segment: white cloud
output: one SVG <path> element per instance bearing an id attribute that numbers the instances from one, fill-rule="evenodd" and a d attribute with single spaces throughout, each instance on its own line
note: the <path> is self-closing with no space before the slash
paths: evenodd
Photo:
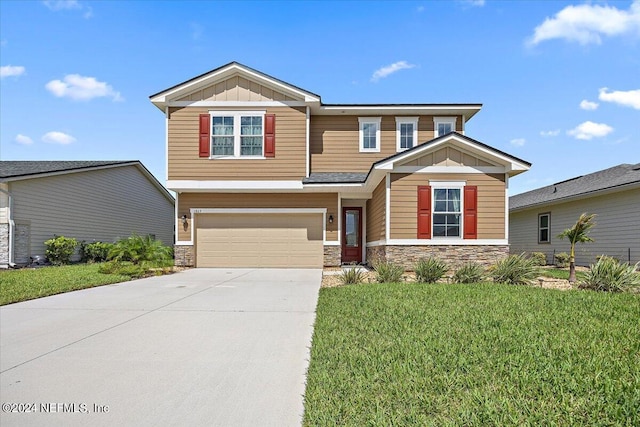
<path id="1" fill-rule="evenodd" d="M 58 80 L 52 80 L 45 85 L 46 89 L 58 97 L 68 97 L 75 100 L 88 100 L 99 97 L 110 97 L 114 101 L 124 101 L 120 93 L 115 91 L 110 85 L 105 82 L 101 82 L 92 77 L 87 77 L 76 74 L 73 74 L 64 76 L 64 81 Z"/>
<path id="2" fill-rule="evenodd" d="M 55 11 L 69 9 L 79 9 L 83 6 L 76 0 L 46 0 L 42 2 L 48 9 Z"/>
<path id="3" fill-rule="evenodd" d="M 425 8 L 424 6 L 418 6 L 416 10 L 419 14 L 420 13 L 424 12 Z"/>
<path id="4" fill-rule="evenodd" d="M 1 66 L 0 69 L 0 78 L 3 78 L 13 76 L 18 76 L 22 75 L 25 71 L 25 67 L 21 66 L 16 66 L 9 65 L 5 66 Z"/>
<path id="5" fill-rule="evenodd" d="M 579 105 L 581 109 L 586 110 L 595 110 L 598 108 L 599 104 L 595 102 L 589 101 L 585 99 L 586 100 L 582 100 Z"/>
<path id="6" fill-rule="evenodd" d="M 626 34 L 640 36 L 640 0 L 635 0 L 628 10 L 621 10 L 611 6 L 586 4 L 575 6 L 571 5 L 566 7 L 551 18 L 546 18 L 544 22 L 535 28 L 533 36 L 528 40 L 528 44 L 535 45 L 545 40 L 560 39 L 577 42 L 583 45 L 592 43 L 601 44 L 601 36 L 618 36 Z"/>
<path id="7" fill-rule="evenodd" d="M 558 136 L 560 133 L 560 129 L 555 129 L 557 130 L 541 131 L 540 134 L 541 136 L 546 137 L 551 137 Z"/>
<path id="8" fill-rule="evenodd" d="M 606 102 L 612 102 L 623 106 L 627 106 L 636 109 L 640 109 L 640 89 L 636 90 L 622 91 L 611 91 L 610 93 L 608 88 L 601 88 L 599 91 L 599 100 Z"/>
<path id="9" fill-rule="evenodd" d="M 19 134 L 15 137 L 15 141 L 20 144 L 25 145 L 29 145 L 33 144 L 33 140 L 29 137 L 21 134 Z"/>
<path id="10" fill-rule="evenodd" d="M 371 78 L 372 83 L 377 81 L 403 69 L 410 69 L 416 66 L 405 61 L 399 61 L 394 63 L 387 66 L 382 67 L 374 72 Z"/>
<path id="11" fill-rule="evenodd" d="M 517 139 L 512 139 L 510 142 L 512 145 L 520 147 L 525 145 L 526 141 L 524 138 L 515 138 Z"/>
<path id="12" fill-rule="evenodd" d="M 485 0 L 462 0 L 462 2 L 468 5 L 475 7 L 483 7 L 485 4 Z"/>
<path id="13" fill-rule="evenodd" d="M 567 131 L 567 134 L 581 140 L 591 140 L 592 138 L 603 137 L 614 131 L 614 129 L 610 126 L 602 123 L 595 123 L 590 121 L 586 121 L 575 128 L 571 130 Z"/>
<path id="14" fill-rule="evenodd" d="M 76 140 L 73 136 L 66 134 L 62 132 L 55 131 L 51 131 L 43 135 L 42 138 L 43 141 L 49 143 L 67 145 L 72 143 L 76 141 Z"/>

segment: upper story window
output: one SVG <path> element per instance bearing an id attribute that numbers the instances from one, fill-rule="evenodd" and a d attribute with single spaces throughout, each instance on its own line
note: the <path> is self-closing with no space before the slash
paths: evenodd
<path id="1" fill-rule="evenodd" d="M 418 117 L 396 117 L 396 150 L 399 152 L 414 147 L 417 143 L 418 121 Z"/>
<path id="2" fill-rule="evenodd" d="M 380 152 L 380 131 L 381 117 L 359 117 L 359 152 Z"/>
<path id="3" fill-rule="evenodd" d="M 456 130 L 456 117 L 434 117 L 434 139 L 440 136 L 445 135 Z"/>
<path id="4" fill-rule="evenodd" d="M 234 112 L 210 112 L 212 125 L 211 138 L 211 157 L 259 157 L 263 156 L 263 130 L 264 112 L 255 112 L 238 111 Z"/>
<path id="5" fill-rule="evenodd" d="M 550 243 L 550 213 L 538 214 L 538 243 Z"/>

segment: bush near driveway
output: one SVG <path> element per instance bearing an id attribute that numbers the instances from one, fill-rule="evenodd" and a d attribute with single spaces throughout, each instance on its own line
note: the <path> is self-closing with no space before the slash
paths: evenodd
<path id="1" fill-rule="evenodd" d="M 305 397 L 304 426 L 346 425 L 351 426 L 495 426 L 526 425 L 581 426 L 603 425 L 640 426 L 640 341 L 639 337 L 640 299 L 638 295 L 555 290 L 494 284 L 450 285 L 396 284 L 372 284 L 320 289 Z"/>

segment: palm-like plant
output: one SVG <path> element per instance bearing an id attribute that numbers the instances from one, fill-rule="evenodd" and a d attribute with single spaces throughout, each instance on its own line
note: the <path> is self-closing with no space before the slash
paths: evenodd
<path id="1" fill-rule="evenodd" d="M 582 213 L 573 227 L 565 230 L 557 236 L 561 239 L 567 237 L 570 242 L 570 254 L 569 258 L 570 263 L 569 265 L 570 271 L 569 278 L 569 282 L 573 284 L 576 280 L 575 265 L 575 247 L 577 243 L 582 243 L 595 241 L 587 235 L 590 230 L 595 224 L 594 217 L 595 219 L 596 214 L 592 214 Z"/>

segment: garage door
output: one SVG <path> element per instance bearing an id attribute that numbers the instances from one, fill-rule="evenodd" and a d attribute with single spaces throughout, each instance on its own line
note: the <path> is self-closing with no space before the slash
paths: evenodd
<path id="1" fill-rule="evenodd" d="M 199 214 L 196 219 L 196 267 L 264 267 L 287 268 L 321 268 L 323 264 L 323 243 L 322 214 L 313 213 L 297 214 L 284 213 L 250 214 Z"/>

